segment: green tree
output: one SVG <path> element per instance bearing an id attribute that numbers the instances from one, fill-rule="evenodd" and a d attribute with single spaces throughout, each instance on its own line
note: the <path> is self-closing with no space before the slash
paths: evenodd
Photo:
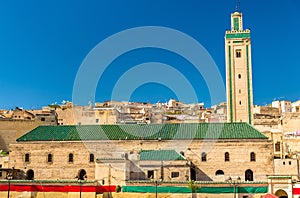
<path id="1" fill-rule="evenodd" d="M 196 198 L 197 196 L 196 191 L 200 189 L 200 186 L 196 185 L 194 180 L 190 180 L 189 183 L 188 188 L 189 186 L 189 190 L 190 188 L 192 192 L 192 198 Z"/>

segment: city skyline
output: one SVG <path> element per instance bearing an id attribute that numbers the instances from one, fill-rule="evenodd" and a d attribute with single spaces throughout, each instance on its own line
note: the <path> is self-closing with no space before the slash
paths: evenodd
<path id="1" fill-rule="evenodd" d="M 10 109 L 19 106 L 26 108 L 36 108 L 64 100 L 72 100 L 72 91 L 77 72 L 82 62 L 89 52 L 100 42 L 110 36 L 126 29 L 145 26 L 159 26 L 171 28 L 182 32 L 197 40 L 208 52 L 216 63 L 225 84 L 225 63 L 224 40 L 225 30 L 230 28 L 230 14 L 235 11 L 237 1 L 223 2 L 217 2 L 191 1 L 187 3 L 173 0 L 171 4 L 166 1 L 125 1 L 101 2 L 93 1 L 88 4 L 81 2 L 74 2 L 70 4 L 62 2 L 43 2 L 33 1 L 24 3 L 2 2 L 0 7 L 0 24 L 2 28 L 0 35 L 2 45 L 0 46 L 1 74 L 0 84 L 2 95 L 0 102 L 0 108 Z M 254 104 L 265 105 L 272 102 L 275 98 L 295 101 L 299 99 L 300 91 L 295 82 L 300 61 L 296 59 L 298 50 L 299 39 L 292 36 L 300 30 L 300 25 L 298 21 L 300 4 L 297 0 L 291 0 L 284 3 L 270 1 L 256 2 L 246 0 L 241 2 L 240 9 L 244 17 L 244 28 L 251 28 L 253 63 L 253 86 Z M 169 64 L 185 75 L 196 89 L 198 101 L 182 101 L 186 103 L 204 102 L 205 106 L 210 106 L 209 91 L 204 79 L 200 77 L 190 68 L 190 63 L 173 53 L 158 49 L 144 48 L 127 53 L 117 58 L 107 69 L 107 73 L 99 82 L 95 96 L 94 102 L 100 102 L 106 100 L 122 100 L 122 95 L 117 98 L 110 98 L 113 86 L 124 72 L 137 64 L 154 61 Z M 154 82 L 142 85 L 132 92 L 131 101 L 152 102 L 165 102 L 170 98 L 176 98 L 176 94 L 169 88 Z M 226 101 L 225 94 L 216 100 L 220 102 Z M 122 69 L 118 70 L 118 65 L 122 65 Z"/>

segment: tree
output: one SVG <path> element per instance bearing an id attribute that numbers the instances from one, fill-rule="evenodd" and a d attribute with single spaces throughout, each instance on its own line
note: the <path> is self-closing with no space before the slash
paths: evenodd
<path id="1" fill-rule="evenodd" d="M 189 183 L 188 188 L 189 186 L 189 190 L 190 188 L 192 192 L 192 198 L 196 198 L 197 196 L 196 191 L 200 189 L 200 186 L 196 185 L 194 180 L 190 180 Z"/>

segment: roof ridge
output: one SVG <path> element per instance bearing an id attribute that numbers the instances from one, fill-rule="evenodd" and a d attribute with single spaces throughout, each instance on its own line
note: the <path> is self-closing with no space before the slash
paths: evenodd
<path id="1" fill-rule="evenodd" d="M 269 138 L 255 128 L 247 123 L 169 123 L 167 124 L 145 124 L 141 125 L 133 124 L 111 125 L 69 125 L 47 126 L 39 126 L 27 133 L 17 139 L 17 141 L 62 141 L 60 140 L 69 141 L 94 140 L 108 140 L 106 139 L 115 140 L 152 140 L 191 139 L 267 139 Z"/>

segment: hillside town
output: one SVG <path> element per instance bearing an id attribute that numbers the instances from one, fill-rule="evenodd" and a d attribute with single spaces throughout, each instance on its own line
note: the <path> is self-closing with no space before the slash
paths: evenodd
<path id="1" fill-rule="evenodd" d="M 202 197 L 225 198 L 229 197 L 250 198 L 263 197 L 267 194 L 273 194 L 281 198 L 300 197 L 300 169 L 299 165 L 300 145 L 300 101 L 276 100 L 265 106 L 253 105 L 251 48 L 250 29 L 243 29 L 242 12 L 236 11 L 231 14 L 231 30 L 225 31 L 226 85 L 227 101 L 207 108 L 204 103 L 188 104 L 173 98 L 166 102 L 153 104 L 144 102 L 110 101 L 91 103 L 85 106 L 80 106 L 64 100 L 61 104 L 51 104 L 40 109 L 24 109 L 20 107 L 0 110 L 0 197 L 12 196 L 17 197 L 59 197 L 63 198 L 88 197 L 142 197 Z"/>

